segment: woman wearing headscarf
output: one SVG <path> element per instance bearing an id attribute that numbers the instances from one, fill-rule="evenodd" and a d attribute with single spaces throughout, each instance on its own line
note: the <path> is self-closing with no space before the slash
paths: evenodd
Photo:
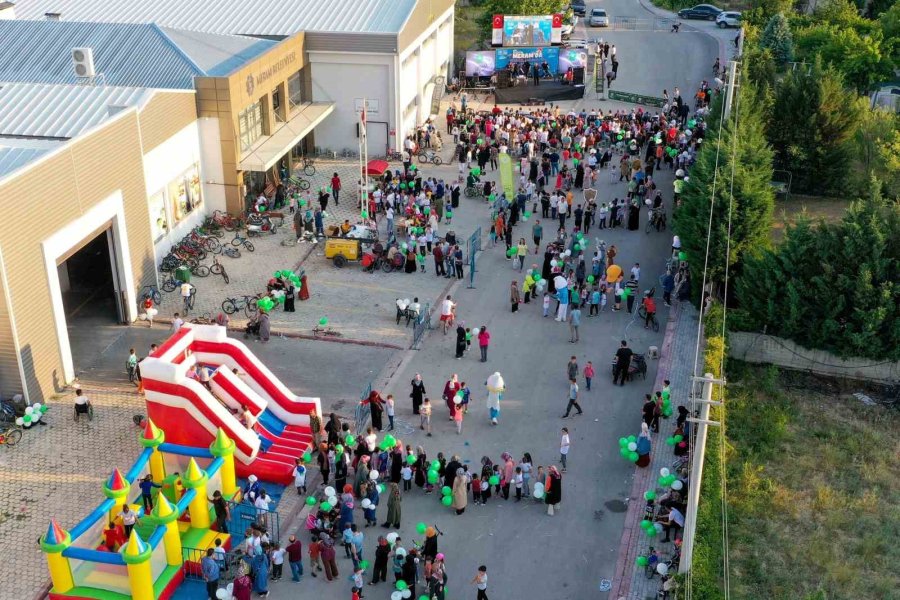
<path id="1" fill-rule="evenodd" d="M 553 517 L 555 509 L 557 511 L 561 500 L 561 483 L 562 477 L 556 466 L 550 465 L 545 483 L 545 502 L 547 505 L 547 514 Z"/>
<path id="2" fill-rule="evenodd" d="M 324 567 L 326 577 L 328 581 L 338 578 L 339 574 L 335 559 L 336 555 L 334 544 L 334 540 L 328 533 L 322 532 L 319 537 L 320 539 L 321 557 Z"/>
<path id="3" fill-rule="evenodd" d="M 232 595 L 235 600 L 251 600 L 252 588 L 252 582 L 250 577 L 243 570 L 239 570 L 238 576 L 233 580 Z"/>
<path id="4" fill-rule="evenodd" d="M 381 526 L 386 527 L 392 527 L 399 530 L 401 517 L 401 502 L 400 489 L 398 483 L 390 483 L 389 492 L 389 496 L 387 504 L 388 509 L 387 513 L 386 522 Z"/>
<path id="5" fill-rule="evenodd" d="M 412 399 L 413 410 L 413 414 L 419 414 L 419 408 L 423 401 L 426 392 L 424 382 L 420 374 L 416 373 L 415 377 L 411 381 L 411 385 L 412 389 L 410 395 Z"/>
<path id="6" fill-rule="evenodd" d="M 414 465 L 414 480 L 416 485 L 421 488 L 425 486 L 426 480 L 426 473 L 428 469 L 427 456 L 422 446 L 417 446 L 416 453 L 417 459 Z"/>
<path id="7" fill-rule="evenodd" d="M 268 586 L 269 560 L 265 551 L 260 547 L 258 547 L 252 559 L 252 571 L 254 575 L 253 584 L 253 591 L 264 597 L 268 597 Z"/>
<path id="8" fill-rule="evenodd" d="M 456 330 L 456 350 L 455 359 L 461 359 L 467 346 L 466 341 L 466 332 L 463 321 L 459 321 Z"/>
<path id="9" fill-rule="evenodd" d="M 339 436 L 341 429 L 341 422 L 335 413 L 330 413 L 329 420 L 325 426 L 325 430 L 327 437 L 327 442 L 337 444 L 339 441 Z"/>
<path id="10" fill-rule="evenodd" d="M 384 410 L 384 401 L 377 390 L 371 390 L 367 399 L 361 403 L 370 405 L 371 421 L 373 429 L 380 431 L 383 429 L 382 424 L 382 417 Z"/>
<path id="11" fill-rule="evenodd" d="M 452 489 L 452 496 L 453 500 L 451 506 L 456 510 L 456 514 L 459 515 L 463 514 L 467 505 L 467 480 L 463 469 L 459 468 L 456 472 L 456 476 L 454 479 Z"/>
<path id="12" fill-rule="evenodd" d="M 411 593 L 410 598 L 415 598 L 416 594 L 415 589 L 418 578 L 418 558 L 416 549 L 410 550 L 405 558 L 402 568 L 402 578 L 406 583 Z"/>
<path id="13" fill-rule="evenodd" d="M 391 450 L 390 459 L 390 481 L 393 483 L 400 483 L 401 479 L 401 472 L 404 465 L 402 446 L 396 446 Z"/>
<path id="14" fill-rule="evenodd" d="M 510 287 L 510 295 L 509 297 L 511 305 L 511 312 L 515 313 L 518 311 L 518 307 L 520 300 L 520 296 L 517 281 L 513 280 Z"/>
<path id="15" fill-rule="evenodd" d="M 450 420 L 453 420 L 456 408 L 456 404 L 452 400 L 461 387 L 460 383 L 459 383 L 457 374 L 453 374 L 451 378 L 447 382 L 443 391 L 443 398 L 448 408 Z"/>
<path id="16" fill-rule="evenodd" d="M 376 512 L 380 497 L 377 485 L 373 482 L 369 482 L 364 486 L 365 492 L 365 498 L 369 500 L 370 502 L 369 508 L 364 508 L 364 517 L 366 521 L 366 527 L 377 525 L 377 517 Z"/>
<path id="17" fill-rule="evenodd" d="M 650 462 L 651 443 L 649 425 L 645 422 L 641 422 L 641 432 L 637 440 L 637 447 L 636 451 L 639 457 L 635 464 L 639 467 L 645 467 L 649 466 Z"/>
<path id="18" fill-rule="evenodd" d="M 354 494 L 358 497 L 362 497 L 362 487 L 369 479 L 369 465 L 370 457 L 367 455 L 362 455 L 356 469 L 354 480 Z"/>
<path id="19" fill-rule="evenodd" d="M 387 569 L 390 550 L 390 546 L 385 537 L 379 535 L 376 547 L 372 581 L 368 585 L 374 585 L 380 582 L 386 582 Z"/>

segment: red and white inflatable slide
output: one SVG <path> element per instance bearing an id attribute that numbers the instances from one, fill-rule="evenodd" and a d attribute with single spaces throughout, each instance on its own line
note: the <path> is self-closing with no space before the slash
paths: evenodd
<path id="1" fill-rule="evenodd" d="M 213 325 L 186 324 L 140 364 L 149 418 L 166 431 L 166 441 L 189 446 L 209 446 L 220 427 L 236 444 L 235 458 L 238 476 L 245 477 L 254 474 L 263 480 L 286 484 L 291 481 L 295 459 L 310 447 L 309 412 L 321 413 L 319 398 L 297 397 L 273 375 L 243 343 L 227 337 L 225 328 Z M 211 371 L 208 388 L 191 374 L 196 364 Z M 246 407 L 256 420 L 249 429 L 239 418 Z"/>

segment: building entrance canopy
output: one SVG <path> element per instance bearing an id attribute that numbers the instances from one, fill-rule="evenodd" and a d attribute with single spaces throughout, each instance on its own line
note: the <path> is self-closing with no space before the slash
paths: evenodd
<path id="1" fill-rule="evenodd" d="M 292 111 L 292 117 L 271 135 L 265 137 L 259 141 L 249 150 L 241 155 L 240 170 L 245 171 L 265 172 L 273 166 L 329 115 L 334 111 L 334 103 L 308 103 L 299 106 Z"/>

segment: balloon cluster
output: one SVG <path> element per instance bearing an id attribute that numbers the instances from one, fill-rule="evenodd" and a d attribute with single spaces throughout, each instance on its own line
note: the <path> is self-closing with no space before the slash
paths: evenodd
<path id="1" fill-rule="evenodd" d="M 438 483 L 440 477 L 439 473 L 440 465 L 440 461 L 434 460 L 429 464 L 429 469 L 426 476 L 428 483 L 432 485 Z"/>
<path id="2" fill-rule="evenodd" d="M 639 458 L 637 451 L 637 440 L 636 436 L 632 435 L 626 438 L 624 437 L 618 439 L 620 450 L 620 455 L 628 460 L 635 463 Z"/>
<path id="3" fill-rule="evenodd" d="M 388 451 L 394 448 L 397 444 L 397 440 L 391 434 L 387 434 L 379 446 L 383 450 Z"/>
<path id="4" fill-rule="evenodd" d="M 683 482 L 678 479 L 676 475 L 672 474 L 668 468 L 664 467 L 660 469 L 660 476 L 657 481 L 660 487 L 671 487 L 672 489 L 677 491 L 683 489 Z"/>
<path id="5" fill-rule="evenodd" d="M 679 434 L 666 438 L 666 444 L 670 446 L 675 446 L 683 441 L 683 436 Z M 671 414 L 671 409 L 669 410 L 670 414 Z"/>
<path id="6" fill-rule="evenodd" d="M 229 583 L 225 588 L 221 588 L 216 591 L 216 598 L 219 600 L 234 600 L 233 589 L 233 583 Z"/>
<path id="7" fill-rule="evenodd" d="M 442 494 L 442 499 L 441 501 L 443 505 L 449 507 L 452 503 L 452 489 L 448 486 L 443 486 L 441 490 Z"/>
<path id="8" fill-rule="evenodd" d="M 16 418 L 15 424 L 21 427 L 29 428 L 34 424 L 39 422 L 48 409 L 48 407 L 39 403 L 32 404 L 33 405 L 26 407 L 24 416 Z"/>
<path id="9" fill-rule="evenodd" d="M 662 531 L 663 527 L 662 524 L 653 522 L 653 521 L 645 518 L 639 523 L 642 529 L 648 537 L 653 537 Z"/>

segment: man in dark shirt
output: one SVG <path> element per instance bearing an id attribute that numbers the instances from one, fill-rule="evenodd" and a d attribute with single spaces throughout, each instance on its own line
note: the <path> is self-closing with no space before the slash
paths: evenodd
<path id="1" fill-rule="evenodd" d="M 289 543 L 286 549 L 288 556 L 288 560 L 292 573 L 292 580 L 296 582 L 301 581 L 303 574 L 302 557 L 302 544 L 293 534 L 289 539 Z"/>
<path id="2" fill-rule="evenodd" d="M 631 349 L 627 347 L 627 340 L 621 340 L 621 346 L 616 353 L 616 361 L 613 372 L 614 380 L 614 384 L 619 383 L 619 385 L 624 386 L 633 353 Z"/>

